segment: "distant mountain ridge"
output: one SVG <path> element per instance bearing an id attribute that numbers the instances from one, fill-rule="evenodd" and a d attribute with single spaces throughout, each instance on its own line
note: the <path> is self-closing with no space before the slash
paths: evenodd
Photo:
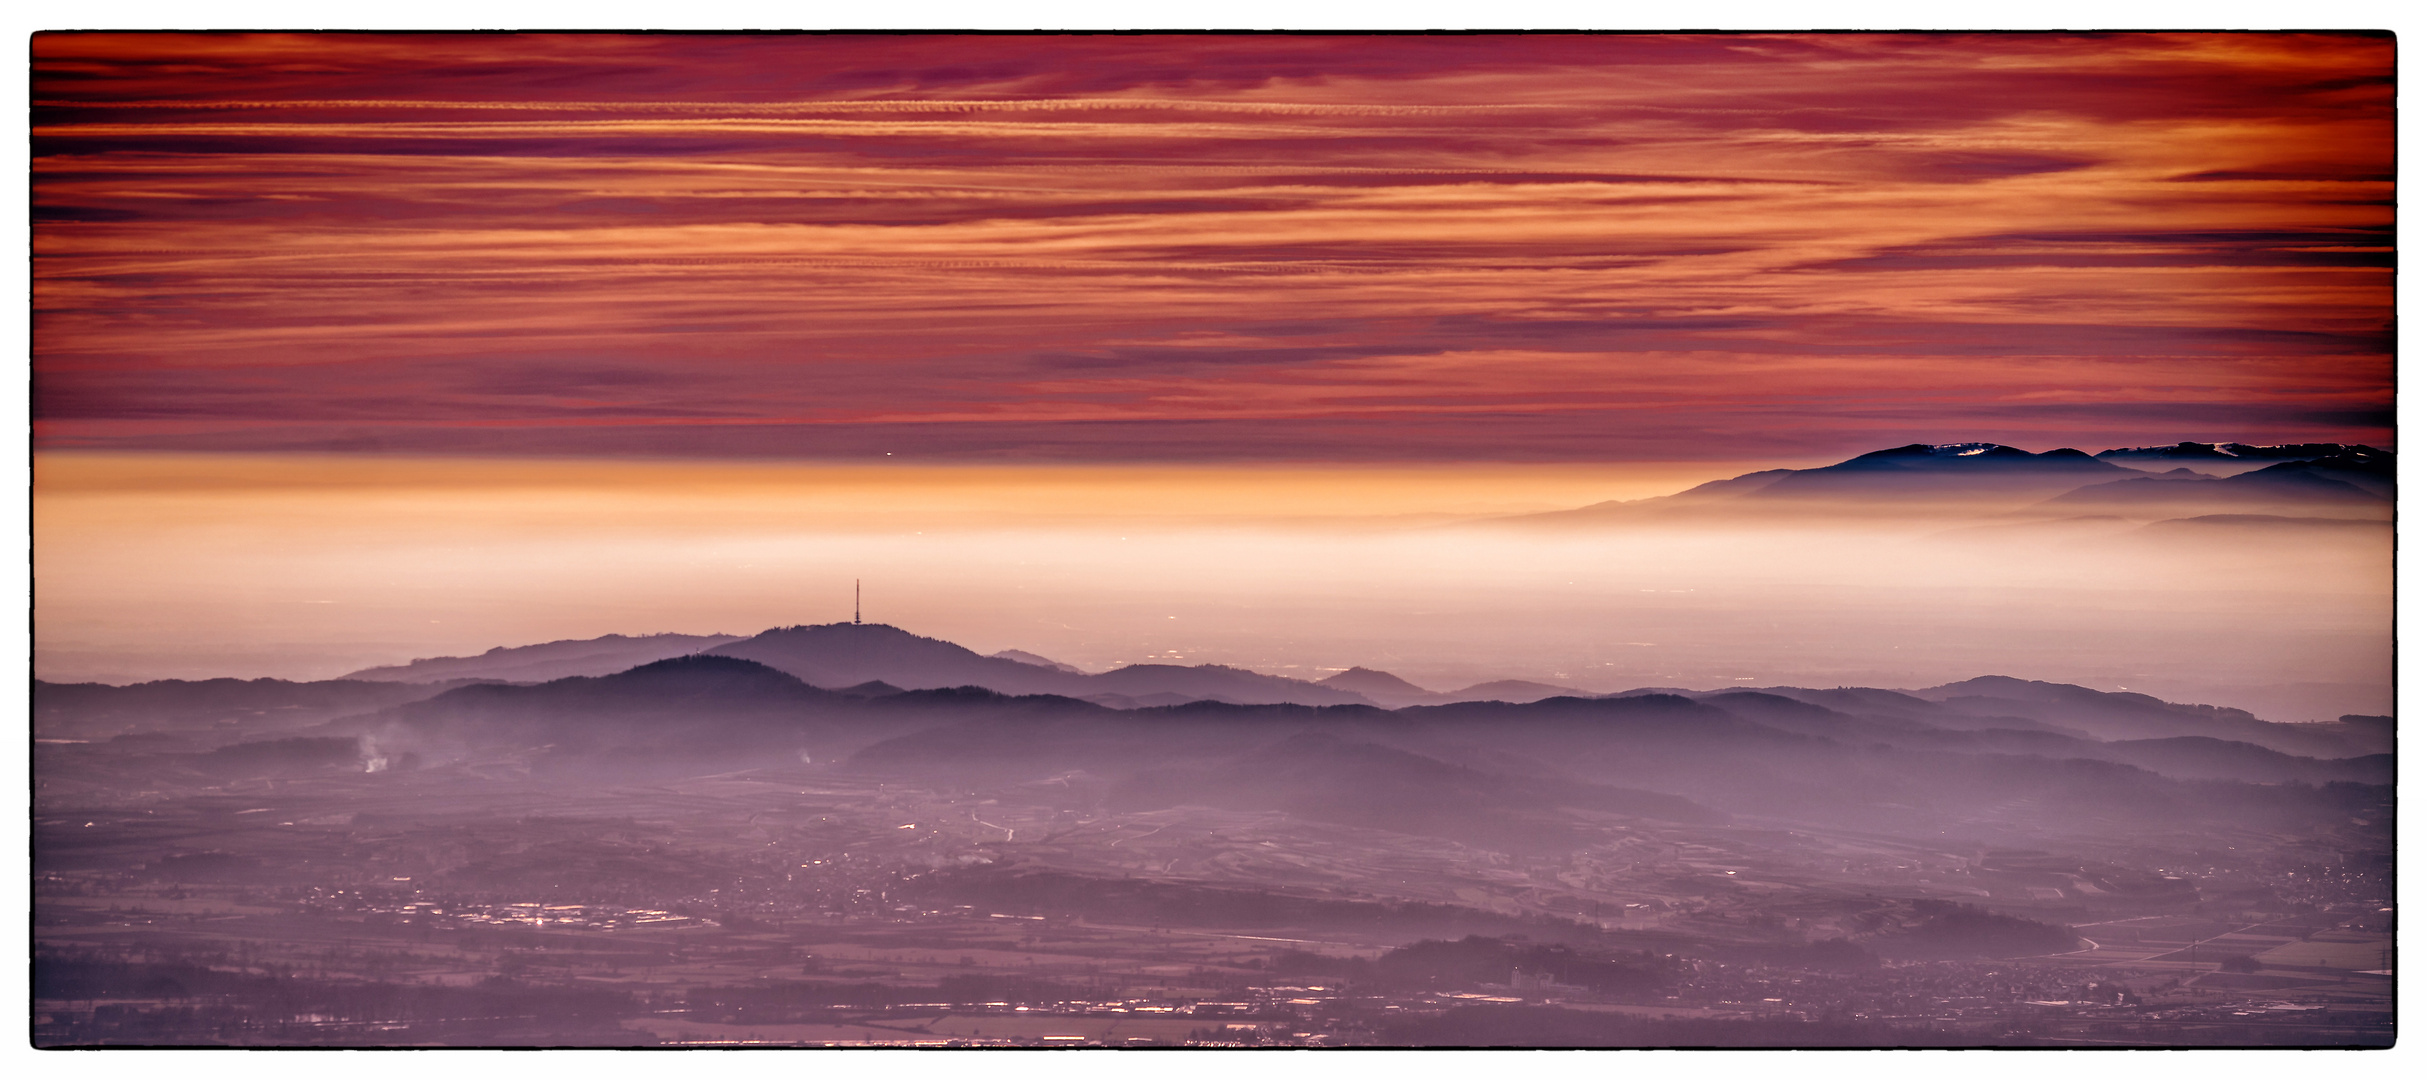
<path id="1" fill-rule="evenodd" d="M 2390 458 L 2390 452 L 2358 444 L 2312 443 L 2268 445 L 2263 446 L 2238 443 L 2206 443 L 2186 441 L 2174 445 L 2109 449 L 2093 456 L 2104 461 L 2139 461 L 2162 462 L 2209 461 L 2293 461 L 2349 454 L 2379 455 Z"/>
<path id="2" fill-rule="evenodd" d="M 496 647 L 476 656 L 415 659 L 408 664 L 368 668 L 340 677 L 353 680 L 389 682 L 431 682 L 468 678 L 516 682 L 542 682 L 576 675 L 603 675 L 660 660 L 698 652 L 741 639 L 735 635 L 691 635 L 670 633 L 634 637 L 616 634 L 581 640 L 562 640 L 517 647 Z"/>
<path id="3" fill-rule="evenodd" d="M 781 627 L 746 639 L 731 639 L 711 650 L 553 680 L 614 678 L 628 682 L 686 659 L 747 661 L 816 691 L 869 699 L 914 692 L 974 688 L 1008 696 L 1051 695 L 1124 711 L 1210 702 L 1237 705 L 1433 707 L 1475 702 L 1526 704 L 1554 699 L 1632 698 L 1655 694 L 1705 702 L 1727 694 L 1751 707 L 1752 697 L 1767 697 L 1770 714 L 1789 702 L 1855 717 L 1878 730 L 2000 728 L 2106 741 L 2218 738 L 2308 757 L 2391 752 L 2392 724 L 2274 724 L 2239 709 L 2169 703 L 2144 695 L 1990 675 L 1920 690 L 1727 687 L 1708 691 L 1659 686 L 1607 694 L 1520 679 L 1495 680 L 1448 692 L 1432 691 L 1387 672 L 1356 666 L 1314 683 L 1220 665 L 1137 664 L 1094 675 L 1015 649 L 985 657 L 957 644 L 876 623 Z M 222 679 L 119 685 L 35 683 L 34 717 L 43 737 L 107 732 L 116 719 L 150 715 L 196 726 L 276 716 L 298 724 L 450 694 L 453 701 L 512 694 L 510 680 L 460 679 L 439 683 L 347 679 L 313 683 Z M 514 663 L 540 649 L 553 663 L 596 664 L 619 647 L 667 648 L 683 635 L 629 638 L 613 635 L 595 642 L 560 642 L 488 652 Z M 1806 731 L 1789 717 L 1784 730 Z"/>
<path id="4" fill-rule="evenodd" d="M 2264 507 L 2367 506 L 2389 503 L 2394 495 L 2394 462 L 2390 454 L 2372 451 L 2340 453 L 2316 458 L 2285 461 L 2224 478 L 2168 474 L 2124 479 L 2082 487 L 2049 500 L 2049 506 L 2099 506 L 2124 505 L 2251 510 Z"/>
<path id="5" fill-rule="evenodd" d="M 2142 694 L 1991 675 L 1912 691 L 1871 688 L 1646 688 L 1605 695 L 1518 680 L 1480 684 L 1452 694 L 1434 693 L 1384 672 L 1356 667 L 1332 679 L 1390 699 L 1402 715 L 1496 706 L 1622 700 L 1705 704 L 1783 734 L 1896 745 L 2043 752 L 2142 763 L 2152 754 L 2195 754 L 2233 760 L 2278 778 L 2338 778 L 2342 773 L 2275 761 L 2279 757 L 2332 760 L 2392 754 L 2396 725 L 2387 717 L 2346 717 L 2337 722 L 2296 724 L 2261 721 L 2243 709 L 2169 702 Z M 448 684 L 210 680 L 114 686 L 34 682 L 34 717 L 40 737 L 106 738 L 137 718 L 201 736 L 235 723 L 264 732 L 294 731 L 332 718 L 384 710 L 402 716 L 508 714 L 532 702 L 573 709 L 582 717 L 740 708 L 752 715 L 855 702 L 881 702 L 896 710 L 973 695 L 1134 712 L 1242 704 L 1217 701 L 1208 691 L 1272 688 L 1288 693 L 1312 685 L 1221 666 L 1141 665 L 1110 674 L 1121 678 L 1077 677 L 1090 696 L 985 687 L 979 683 L 910 688 L 885 680 L 865 680 L 829 690 L 750 658 L 702 653 L 654 662 L 604 676 L 575 676 L 535 685 L 479 682 Z M 880 634 L 911 639 L 945 655 L 959 647 L 884 627 Z M 1158 691 L 1123 694 L 1153 686 L 1179 686 L 1196 692 Z M 1256 704 L 1305 708 L 1305 703 L 1274 701 Z M 1048 677 L 1066 674 L 1021 664 Z M 829 667 L 829 678 L 851 674 Z"/>
<path id="6" fill-rule="evenodd" d="M 991 654 L 993 658 L 1006 659 L 1061 671 L 1072 674 L 1087 674 L 1082 669 L 1019 649 L 1007 649 Z"/>
<path id="7" fill-rule="evenodd" d="M 156 684 L 127 688 L 35 684 L 35 707 L 49 725 L 73 725 L 83 708 L 121 716 L 130 706 L 174 720 L 180 701 L 356 700 L 369 708 L 310 727 L 240 714 L 166 741 L 124 743 L 115 753 L 149 754 L 210 784 L 329 773 L 452 770 L 472 777 L 542 775 L 577 782 L 644 782 L 787 763 L 922 783 L 1056 785 L 1076 802 L 1146 810 L 1182 804 L 1295 817 L 1518 851 L 1563 851 L 1589 834 L 1596 815 L 1661 821 L 1798 819 L 1861 830 L 1968 826 L 2012 830 L 2017 799 L 2033 807 L 2027 829 L 2079 827 L 2120 818 L 2168 828 L 2228 820 L 2308 830 L 2372 813 L 2391 794 L 2393 721 L 2355 716 L 2333 724 L 2269 724 L 2237 710 L 1995 675 L 1911 691 L 1872 688 L 1667 690 L 1409 705 L 1190 702 L 1150 708 L 1114 708 L 1062 694 L 1009 694 L 969 685 L 911 689 L 864 679 L 848 690 L 823 689 L 755 658 L 705 653 L 656 661 L 616 673 L 531 684 L 475 683 L 396 703 L 366 693 L 422 694 L 429 684 Z M 1110 685 L 882 627 L 842 625 L 780 629 L 753 639 L 755 650 L 820 664 L 837 681 L 910 656 L 982 661 L 955 674 L 1008 666 L 1097 688 Z M 1229 686 L 1273 678 L 1226 667 L 1122 669 L 1140 681 L 1190 676 Z M 1415 685 L 1363 668 L 1352 685 Z"/>
<path id="8" fill-rule="evenodd" d="M 1360 694 L 1387 707 L 1437 700 L 1442 696 L 1390 673 L 1361 667 L 1353 667 L 1320 680 L 1320 684 Z"/>
<path id="9" fill-rule="evenodd" d="M 52 683 L 35 680 L 32 686 L 34 735 L 40 738 L 108 738 L 134 729 L 210 731 L 226 725 L 247 725 L 256 731 L 274 731 L 430 697 L 464 684 L 465 680 L 417 683 L 345 679 L 313 682 L 224 678 L 204 680 L 165 680 L 118 686 L 95 683 Z"/>
<path id="10" fill-rule="evenodd" d="M 1671 495 L 1498 519 L 1501 524 L 1566 525 L 1700 519 L 1716 515 L 1808 511 L 1846 505 L 1885 505 L 1927 510 L 1974 506 L 2018 509 L 2038 502 L 2059 510 L 2080 503 L 2108 512 L 2137 509 L 2160 513 L 2263 513 L 2322 506 L 2372 510 L 2393 498 L 2393 454 L 2364 445 L 2300 444 L 2266 447 L 2235 443 L 2110 450 L 2095 456 L 2070 447 L 2035 453 L 1995 443 L 1916 444 L 1865 453 L 1832 465 L 1803 469 L 1768 469 L 1711 482 Z M 2184 468 L 2185 462 L 2218 461 L 2246 466 L 2261 460 L 2275 463 L 2223 479 Z"/>
<path id="11" fill-rule="evenodd" d="M 1472 701 L 1498 701 L 1522 704 L 1557 696 L 1596 696 L 1590 692 L 1570 687 L 1513 679 L 1494 680 L 1447 692 L 1430 691 L 1389 673 L 1361 667 L 1354 667 L 1322 680 L 1320 684 L 1358 693 L 1386 707 L 1397 708 L 1412 705 L 1445 704 Z"/>
<path id="12" fill-rule="evenodd" d="M 994 702 L 1040 716 L 1209 715 L 1205 710 L 1276 709 L 1299 711 L 1221 715 L 1267 715 L 1283 720 L 1335 713 L 1351 727 L 1490 720 L 1506 707 L 1525 706 L 1538 719 L 1603 717 L 1613 708 L 1632 718 L 1631 738 L 1818 740 L 1936 750 L 2036 754 L 2124 762 L 2155 768 L 2198 758 L 2200 770 L 2254 773 L 2276 779 L 2372 779 L 2389 767 L 2356 760 L 2392 753 L 2393 724 L 2383 718 L 2353 717 L 2337 723 L 2281 724 L 2260 721 L 2242 709 L 2168 702 L 2147 695 L 1990 675 L 1910 692 L 1871 688 L 1645 689 L 1601 696 L 1575 692 L 1521 702 L 1488 698 L 1435 702 L 1387 711 L 1365 704 L 1314 707 L 1284 702 L 1244 705 L 1202 700 L 1156 707 L 1110 708 L 1066 695 L 1009 693 L 977 687 L 903 689 L 873 680 L 847 690 L 820 689 L 794 675 L 748 658 L 704 654 L 664 660 L 605 677 L 574 677 L 539 685 L 471 684 L 381 711 L 423 725 L 446 717 L 445 727 L 563 714 L 575 727 L 539 741 L 586 741 L 630 717 L 656 716 L 648 727 L 652 740 L 721 713 L 728 721 L 756 717 L 789 725 L 835 710 L 876 709 L 889 716 Z M 1017 757 L 1030 734 L 1005 728 L 955 744 L 949 751 L 981 763 Z M 1179 730 L 1131 726 L 1142 761 L 1171 748 Z M 1369 686 L 1388 674 L 1363 668 Z M 1000 737 L 1019 741 L 989 748 Z"/>
<path id="13" fill-rule="evenodd" d="M 1370 705 L 1374 702 L 1356 693 L 1314 683 L 1218 665 L 1139 664 L 1093 675 L 1001 656 L 985 656 L 948 641 L 923 637 L 881 624 L 836 623 L 779 628 L 708 650 L 709 654 L 754 660 L 818 686 L 841 687 L 877 680 L 910 690 L 974 685 L 1007 694 L 1052 694 L 1082 699 L 1109 697 L 1134 700 L 1164 695 L 1237 704 Z"/>
<path id="14" fill-rule="evenodd" d="M 1867 453 L 1831 466 L 1791 471 L 1745 494 L 1758 498 L 1863 497 L 1968 494 L 1987 489 L 2003 491 L 2066 488 L 2100 479 L 2128 477 L 2130 470 L 2104 462 L 2078 450 L 2063 448 L 2036 454 L 2009 446 L 1987 443 L 1915 444 Z"/>
<path id="15" fill-rule="evenodd" d="M 617 635 L 493 649 L 477 656 L 432 658 L 349 673 L 347 680 L 381 683 L 410 683 L 475 680 L 522 683 L 611 675 L 657 661 L 692 655 L 732 656 L 758 661 L 820 687 L 843 689 L 878 681 L 900 690 L 976 685 L 1007 694 L 1056 694 L 1128 707 L 1211 700 L 1235 703 L 1372 704 L 1352 691 L 1219 665 L 1140 664 L 1097 674 L 1014 648 L 986 657 L 951 642 L 922 637 L 882 624 L 838 623 L 776 628 L 754 636 L 665 634 L 636 637 Z"/>

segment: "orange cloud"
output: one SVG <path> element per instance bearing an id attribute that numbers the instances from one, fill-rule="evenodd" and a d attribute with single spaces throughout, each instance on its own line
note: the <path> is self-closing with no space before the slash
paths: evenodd
<path id="1" fill-rule="evenodd" d="M 1835 452 L 1930 436 L 2115 444 L 2183 439 L 2390 439 L 2391 39 L 2361 35 L 1943 35 L 1380 38 L 825 38 L 50 34 L 35 39 L 36 438 L 46 447 L 869 456 L 888 446 L 930 455 L 1595 459 Z"/>

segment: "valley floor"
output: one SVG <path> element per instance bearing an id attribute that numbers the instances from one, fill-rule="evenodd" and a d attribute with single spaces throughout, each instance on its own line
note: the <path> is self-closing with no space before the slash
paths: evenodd
<path id="1" fill-rule="evenodd" d="M 2368 857 L 2317 857 L 2314 837 L 2164 838 L 2015 850 L 1749 823 L 1695 825 L 1607 819 L 1601 841 L 1573 852 L 1528 857 L 1376 830 L 1193 807 L 1108 815 L 1044 787 L 945 791 L 804 765 L 653 784 L 560 787 L 474 769 L 412 776 L 344 775 L 44 801 L 37 807 L 34 1042 L 41 1046 L 148 1045 L 2179 1045 L 2368 1046 L 2392 1043 L 2389 893 Z M 1420 972 L 1390 966 L 1415 941 L 1472 938 L 1626 959 L 1656 976 L 1586 987 L 1542 971 Z M 1914 938 L 1915 912 L 1973 910 L 2070 929 L 2072 946 L 2007 957 L 1991 943 Z"/>

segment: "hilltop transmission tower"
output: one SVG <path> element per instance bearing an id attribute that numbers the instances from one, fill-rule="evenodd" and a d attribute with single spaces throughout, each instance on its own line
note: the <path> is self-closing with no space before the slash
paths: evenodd
<path id="1" fill-rule="evenodd" d="M 861 625 L 861 588 L 859 579 L 855 579 L 854 600 L 854 625 Z"/>

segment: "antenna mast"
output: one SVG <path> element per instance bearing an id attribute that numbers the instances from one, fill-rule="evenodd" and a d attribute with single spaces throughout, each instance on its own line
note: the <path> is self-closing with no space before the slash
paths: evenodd
<path id="1" fill-rule="evenodd" d="M 860 580 L 855 578 L 854 615 L 854 625 L 861 625 Z"/>

